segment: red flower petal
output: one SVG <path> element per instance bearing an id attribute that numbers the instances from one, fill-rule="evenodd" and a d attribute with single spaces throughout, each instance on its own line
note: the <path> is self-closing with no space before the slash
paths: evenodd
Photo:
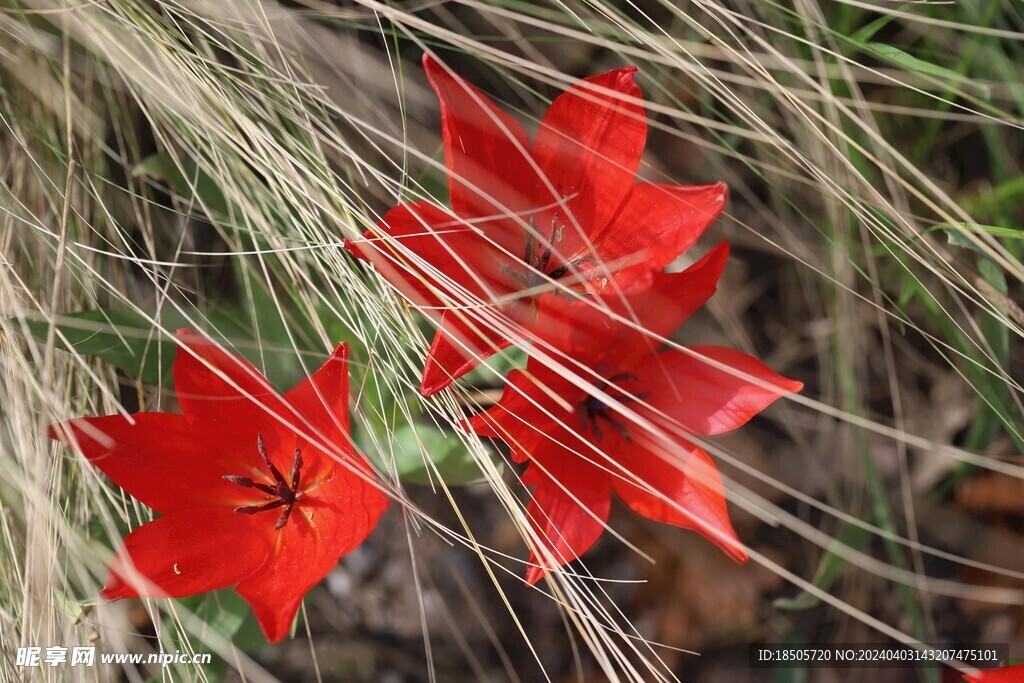
<path id="1" fill-rule="evenodd" d="M 552 267 L 558 267 L 589 251 L 586 247 L 587 241 L 600 233 L 610 221 L 633 184 L 645 142 L 647 130 L 641 92 L 634 82 L 635 67 L 626 67 L 583 80 L 555 99 L 543 119 L 534 144 L 534 156 L 548 183 L 538 181 L 534 203 L 535 207 L 550 207 L 536 212 L 534 222 L 540 238 L 547 239 L 549 232 L 555 232 Z"/>
<path id="2" fill-rule="evenodd" d="M 536 175 L 530 157 L 530 143 L 524 129 L 515 119 L 498 109 L 488 98 L 467 82 L 428 55 L 424 55 L 423 62 L 428 78 L 441 103 L 442 132 L 452 209 L 463 218 L 493 218 L 492 225 L 487 228 L 489 236 L 516 253 L 520 252 L 525 242 L 525 224 L 529 221 L 530 201 Z M 519 218 L 500 218 L 510 214 Z"/>
<path id="3" fill-rule="evenodd" d="M 306 380 L 287 392 L 284 397 L 311 425 L 322 430 L 321 436 L 326 442 L 334 441 L 347 442 L 349 431 L 349 378 L 348 367 L 349 351 L 346 343 L 341 343 L 317 371 Z"/>
<path id="4" fill-rule="evenodd" d="M 420 391 L 423 396 L 430 396 L 445 388 L 453 381 L 474 368 L 490 356 L 513 343 L 498 330 L 470 312 L 452 310 L 444 313 L 439 324 L 426 360 Z M 487 313 L 492 316 L 503 314 L 493 309 Z"/>
<path id="5" fill-rule="evenodd" d="M 305 594 L 320 581 L 329 569 L 320 572 L 325 554 L 322 535 L 309 521 L 306 515 L 308 509 L 304 506 L 294 511 L 288 523 L 274 537 L 275 544 L 268 560 L 234 589 L 251 605 L 267 640 L 272 643 L 279 642 L 288 634 Z M 316 509 L 316 513 L 331 516 L 320 509 Z"/>
<path id="6" fill-rule="evenodd" d="M 1016 665 L 993 670 L 981 671 L 975 674 L 965 675 L 964 680 L 973 683 L 1024 683 L 1024 665 Z"/>
<path id="7" fill-rule="evenodd" d="M 573 415 L 566 415 L 550 398 L 551 393 L 561 397 L 574 405 L 573 397 L 581 392 L 545 364 L 529 362 L 526 371 L 512 370 L 506 378 L 503 393 L 499 401 L 487 410 L 474 416 L 466 423 L 469 429 L 480 436 L 499 438 L 511 446 L 513 458 L 518 462 L 523 462 L 544 434 L 549 434 L 559 427 L 559 422 L 566 425 Z"/>
<path id="8" fill-rule="evenodd" d="M 245 490 L 222 479 L 224 474 L 244 474 L 247 463 L 196 438 L 194 429 L 185 416 L 167 413 L 140 413 L 129 418 L 119 415 L 75 419 L 50 427 L 50 437 L 72 446 L 77 443 L 83 455 L 132 496 L 162 514 L 189 508 L 241 504 Z"/>
<path id="9" fill-rule="evenodd" d="M 329 505 L 344 511 L 340 520 L 346 525 L 343 534 L 331 539 L 348 544 L 343 538 L 366 538 L 389 505 L 389 500 L 378 487 L 376 475 L 366 460 L 356 457 L 350 457 L 337 464 L 322 486 L 313 490 L 311 499 L 315 504 Z M 319 525 L 321 520 L 313 520 Z M 344 553 L 339 552 L 336 557 Z"/>
<path id="10" fill-rule="evenodd" d="M 541 300 L 535 332 L 538 339 L 551 345 L 571 358 L 595 367 L 608 364 L 627 369 L 642 356 L 654 353 L 663 345 L 661 339 L 669 336 L 713 295 L 728 256 L 728 244 L 723 242 L 682 273 L 654 274 L 649 291 L 631 296 L 615 296 L 610 293 L 584 301 L 574 301 L 558 295 L 545 295 Z"/>
<path id="11" fill-rule="evenodd" d="M 620 349 L 638 348 L 637 353 L 629 356 L 634 359 L 649 351 L 653 342 L 660 348 L 661 342 L 654 342 L 654 338 L 668 338 L 688 319 L 713 296 L 729 255 L 729 243 L 723 242 L 717 245 L 698 261 L 681 273 L 655 273 L 649 291 L 633 297 L 620 297 L 613 300 L 624 318 L 638 320 L 642 331 L 631 328 L 618 342 Z"/>
<path id="12" fill-rule="evenodd" d="M 727 187 L 723 184 L 700 186 L 682 186 L 635 183 L 607 228 L 592 241 L 602 264 L 590 264 L 580 270 L 585 278 L 589 272 L 602 279 L 611 273 L 616 284 L 625 293 L 645 290 L 652 282 L 652 277 L 694 244 L 703 232 L 722 213 L 727 197 Z"/>
<path id="13" fill-rule="evenodd" d="M 317 488 L 295 508 L 289 521 L 276 535 L 274 548 L 265 564 L 242 581 L 235 589 L 252 607 L 268 642 L 279 642 L 288 634 L 303 598 L 337 563 L 339 558 L 361 544 L 373 529 L 386 504 L 379 504 L 383 497 L 374 487 L 343 473 L 340 468 L 335 477 L 342 477 L 334 491 L 323 492 Z M 340 490 L 348 492 L 343 496 L 337 495 Z"/>
<path id="14" fill-rule="evenodd" d="M 643 485 L 624 473 L 610 475 L 612 488 L 635 512 L 650 519 L 697 531 L 715 543 L 736 561 L 745 561 L 747 557 L 730 522 L 720 475 L 714 463 L 703 450 L 684 443 L 678 444 L 681 453 L 666 454 L 666 460 L 656 454 L 665 449 L 652 442 L 653 452 L 643 445 L 624 443 L 615 450 L 616 458 L 626 471 L 635 476 Z"/>
<path id="15" fill-rule="evenodd" d="M 489 300 L 510 290 L 500 265 L 509 260 L 474 227 L 448 212 L 427 202 L 414 202 L 397 206 L 386 213 L 375 231 L 367 231 L 358 241 L 345 241 L 345 246 L 353 255 L 373 263 L 376 270 L 415 305 L 430 308 L 444 308 L 471 295 L 484 300 Z M 401 248 L 384 238 L 383 233 L 400 243 Z"/>
<path id="16" fill-rule="evenodd" d="M 271 459 L 280 469 L 290 467 L 294 445 L 294 430 L 289 430 L 286 425 L 298 423 L 295 412 L 287 406 L 265 377 L 248 361 L 227 352 L 219 346 L 190 330 L 178 330 L 178 340 L 185 348 L 179 349 L 173 367 L 176 394 L 183 410 L 196 432 L 196 437 L 263 470 L 257 449 L 256 434 L 262 436 Z"/>
<path id="17" fill-rule="evenodd" d="M 264 563 L 271 549 L 270 537 L 264 530 L 267 520 L 258 516 L 237 514 L 230 508 L 194 508 L 174 512 L 138 528 L 126 537 L 124 545 L 115 556 L 103 595 L 108 598 L 135 597 L 181 597 L 232 586 Z"/>
<path id="18" fill-rule="evenodd" d="M 329 359 L 308 379 L 287 392 L 284 398 L 297 412 L 296 425 L 307 435 L 314 438 L 311 444 L 308 438 L 300 437 L 297 446 L 302 449 L 303 462 L 303 477 L 317 477 L 322 475 L 327 468 L 333 467 L 337 458 L 353 454 L 354 450 L 349 434 L 349 400 L 348 347 L 343 342 L 335 350 Z"/>
<path id="19" fill-rule="evenodd" d="M 530 522 L 547 553 L 531 552 L 531 566 L 526 575 L 527 582 L 534 584 L 551 569 L 569 563 L 587 551 L 597 540 L 605 529 L 610 509 L 610 490 L 607 476 L 599 469 L 552 440 L 534 449 L 534 460 L 522 477 L 523 485 L 535 486 L 527 511 Z"/>
<path id="20" fill-rule="evenodd" d="M 677 349 L 647 357 L 636 369 L 636 374 L 641 377 L 637 390 L 648 392 L 647 404 L 678 422 L 690 433 L 702 435 L 718 434 L 741 426 L 781 396 L 802 390 L 803 383 L 782 377 L 752 357 L 732 349 L 715 346 L 697 346 L 689 349 L 694 355 Z M 702 358 L 728 366 L 733 372 L 716 368 Z M 745 377 L 750 375 L 757 383 Z"/>

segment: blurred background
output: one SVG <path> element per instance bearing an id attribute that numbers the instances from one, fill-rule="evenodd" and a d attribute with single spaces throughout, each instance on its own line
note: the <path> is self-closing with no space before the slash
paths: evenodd
<path id="1" fill-rule="evenodd" d="M 297 1 L 113 0 L 104 3 L 0 1 L 0 641 L 0 670 L 9 681 L 29 677 L 12 655 L 21 645 L 95 645 L 103 651 L 211 651 L 212 665 L 31 671 L 54 680 L 603 681 L 953 681 L 954 669 L 750 669 L 750 644 L 919 641 L 938 646 L 1009 642 L 1012 657 L 1024 659 L 1024 432 L 1022 331 L 1024 11 L 1016 0 L 889 3 L 825 0 L 660 2 Z M 502 448 L 459 437 L 455 421 L 500 397 L 505 372 L 525 362 L 522 350 L 502 353 L 448 395 L 426 402 L 415 391 L 432 325 L 339 247 L 401 200 L 447 201 L 438 105 L 419 64 L 425 50 L 435 54 L 534 132 L 550 101 L 577 79 L 633 63 L 650 122 L 641 177 L 680 185 L 725 181 L 731 190 L 725 214 L 676 268 L 728 239 L 732 253 L 717 295 L 681 332 L 679 341 L 736 347 L 807 387 L 741 429 L 707 444 L 728 483 L 734 524 L 756 560 L 739 566 L 699 536 L 613 508 L 610 526 L 644 554 L 607 533 L 582 561 L 597 580 L 527 587 L 522 581 L 527 548 L 509 506 L 527 499 Z M 151 514 L 96 471 L 43 437 L 45 424 L 75 416 L 176 408 L 169 375 L 174 328 L 196 327 L 250 358 L 282 390 L 298 382 L 342 339 L 353 342 L 355 440 L 377 465 L 397 500 L 376 533 L 309 594 L 293 639 L 268 647 L 243 602 L 229 591 L 180 600 L 100 602 L 97 598 L 113 548 Z"/>

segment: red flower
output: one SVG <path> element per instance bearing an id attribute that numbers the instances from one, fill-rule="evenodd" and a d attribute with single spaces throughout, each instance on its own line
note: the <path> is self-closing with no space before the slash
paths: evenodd
<path id="1" fill-rule="evenodd" d="M 108 598 L 148 596 L 181 597 L 232 586 L 252 606 L 268 641 L 277 642 L 287 635 L 304 595 L 336 565 L 339 557 L 356 548 L 373 530 L 388 501 L 373 483 L 373 471 L 355 454 L 349 438 L 347 348 L 343 343 L 313 376 L 281 396 L 249 362 L 234 356 L 189 330 L 178 331 L 181 347 L 173 366 L 175 389 L 184 414 L 146 412 L 127 417 L 116 415 L 76 419 L 53 426 L 49 436 L 77 447 L 94 464 L 129 493 L 164 516 L 131 532 L 112 562 L 103 595 Z"/>
<path id="2" fill-rule="evenodd" d="M 661 342 L 712 295 L 727 258 L 728 246 L 723 243 L 683 273 L 653 275 L 651 288 L 642 295 L 597 299 L 598 305 L 576 302 L 541 309 L 538 327 L 542 338 L 569 368 L 569 373 L 531 356 L 525 371 L 510 372 L 501 401 L 468 423 L 480 435 L 500 438 L 509 444 L 516 462 L 530 461 L 522 484 L 536 487 L 527 512 L 545 552 L 533 552 L 527 580 L 533 583 L 552 567 L 566 564 L 588 550 L 605 528 L 613 490 L 633 510 L 651 519 L 698 531 L 740 562 L 746 558 L 729 520 L 720 475 L 706 453 L 678 434 L 711 435 L 737 428 L 782 395 L 802 389 L 802 383 L 783 378 L 746 354 L 716 346 L 701 346 L 683 350 L 663 348 Z M 544 316 L 562 316 L 564 324 L 547 323 Z"/>
<path id="3" fill-rule="evenodd" d="M 974 674 L 964 676 L 964 680 L 973 683 L 1024 683 L 1024 665 L 1014 665 L 994 670 L 980 671 Z"/>
<path id="4" fill-rule="evenodd" d="M 451 211 L 420 200 L 390 209 L 376 228 L 345 248 L 369 262 L 418 307 L 442 311 L 425 369 L 420 392 L 430 396 L 512 341 L 516 324 L 531 326 L 536 314 L 535 295 L 554 286 L 632 292 L 647 288 L 656 274 L 692 244 L 723 209 L 727 193 L 724 185 L 680 186 L 635 181 L 646 136 L 642 94 L 633 79 L 636 67 L 623 68 L 583 80 L 555 99 L 543 119 L 532 146 L 522 125 L 500 110 L 482 93 L 427 55 L 423 65 L 440 102 Z"/>

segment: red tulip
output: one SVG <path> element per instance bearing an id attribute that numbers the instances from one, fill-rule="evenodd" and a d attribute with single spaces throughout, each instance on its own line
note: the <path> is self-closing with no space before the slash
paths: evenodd
<path id="1" fill-rule="evenodd" d="M 536 318 L 536 295 L 553 289 L 628 292 L 645 290 L 659 272 L 692 244 L 723 209 L 727 193 L 724 185 L 680 186 L 636 181 L 635 177 L 647 135 L 641 92 L 634 82 L 635 67 L 621 68 L 581 81 L 553 101 L 532 144 L 522 126 L 446 66 L 425 55 L 423 67 L 440 100 L 451 210 L 420 201 L 391 208 L 375 228 L 345 247 L 355 255 L 372 262 L 378 271 L 419 308 L 440 312 L 439 328 L 430 349 L 421 385 L 424 396 L 439 391 L 494 352 L 516 341 L 516 326 L 530 327 Z"/>
<path id="2" fill-rule="evenodd" d="M 1024 665 L 1015 665 L 993 670 L 980 671 L 977 673 L 964 676 L 964 680 L 973 683 L 1024 683 Z"/>
<path id="3" fill-rule="evenodd" d="M 349 438 L 347 348 L 343 343 L 313 376 L 281 396 L 249 362 L 232 355 L 193 332 L 184 329 L 177 334 L 182 347 L 173 364 L 175 391 L 184 414 L 145 412 L 128 417 L 116 415 L 76 419 L 52 426 L 50 436 L 74 447 L 131 495 L 163 515 L 130 533 L 111 564 L 103 597 L 181 597 L 232 586 L 253 608 L 268 641 L 277 642 L 287 635 L 304 595 L 336 565 L 339 557 L 356 548 L 371 532 L 389 502 L 374 483 L 374 472 L 355 453 Z"/>
<path id="4" fill-rule="evenodd" d="M 527 580 L 534 583 L 549 570 L 579 557 L 596 541 L 606 526 L 613 490 L 632 510 L 651 519 L 698 531 L 740 562 L 747 558 L 730 523 L 720 475 L 706 453 L 686 439 L 684 435 L 713 435 L 737 428 L 781 396 L 802 389 L 802 383 L 781 377 L 753 358 L 731 349 L 703 345 L 685 350 L 663 348 L 662 341 L 713 294 L 729 249 L 724 243 L 681 274 L 653 274 L 650 289 L 644 294 L 541 307 L 537 327 L 539 340 L 569 367 L 565 372 L 532 356 L 524 370 L 511 372 L 499 403 L 468 421 L 471 430 L 507 441 L 517 462 L 529 462 L 522 484 L 536 487 L 527 512 L 543 550 L 533 552 Z"/>

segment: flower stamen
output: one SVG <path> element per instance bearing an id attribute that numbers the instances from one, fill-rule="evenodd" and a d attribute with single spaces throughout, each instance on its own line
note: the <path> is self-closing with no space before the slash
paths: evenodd
<path id="1" fill-rule="evenodd" d="M 257 449 L 275 481 L 274 485 L 254 481 L 252 478 L 238 475 L 223 475 L 223 479 L 245 488 L 252 488 L 277 498 L 261 504 L 242 505 L 235 508 L 234 512 L 241 514 L 253 514 L 281 507 L 285 507 L 273 528 L 276 532 L 286 525 L 294 505 L 301 497 L 302 493 L 299 489 L 303 461 L 300 449 L 295 448 L 290 476 L 291 484 L 287 483 L 279 469 L 270 460 L 261 434 L 257 434 Z"/>
<path id="2" fill-rule="evenodd" d="M 585 263 L 591 263 L 595 265 L 600 265 L 600 262 L 594 258 L 589 256 L 585 256 L 577 259 L 554 270 L 549 273 L 549 277 L 555 280 L 559 279 L 568 273 L 568 272 L 576 270 L 579 266 Z"/>
<path id="3" fill-rule="evenodd" d="M 524 268 L 522 272 L 505 265 L 501 267 L 500 272 L 507 272 L 516 280 L 528 288 L 537 287 L 544 284 L 546 277 L 556 281 L 586 263 L 600 265 L 599 261 L 592 256 L 584 256 L 548 271 L 555 244 L 564 240 L 565 225 L 560 222 L 560 209 L 556 209 L 552 214 L 551 229 L 547 240 L 538 254 L 537 240 L 533 226 L 533 221 L 531 217 L 531 228 L 527 236 L 523 259 Z M 563 200 L 567 199 L 568 195 L 563 195 Z"/>
<path id="4" fill-rule="evenodd" d="M 628 443 L 632 442 L 631 435 L 627 427 L 616 420 L 613 415 L 611 407 L 596 396 L 590 395 L 578 404 L 582 428 L 585 432 L 589 428 L 599 443 L 603 440 L 603 433 L 597 420 L 604 420 L 616 430 Z M 603 390 L 609 386 L 625 380 L 640 381 L 638 376 L 626 373 L 621 373 L 613 376 L 597 385 L 595 390 Z M 651 392 L 645 392 L 634 394 L 627 393 L 619 388 L 622 395 L 617 398 L 621 403 L 644 400 Z"/>

